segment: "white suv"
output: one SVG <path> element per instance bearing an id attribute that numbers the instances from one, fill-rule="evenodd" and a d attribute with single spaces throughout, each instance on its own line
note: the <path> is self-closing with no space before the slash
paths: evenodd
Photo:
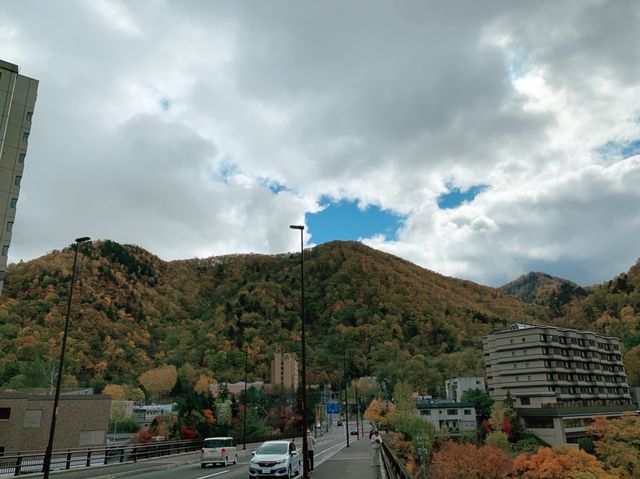
<path id="1" fill-rule="evenodd" d="M 212 437 L 205 439 L 201 451 L 201 467 L 204 468 L 209 464 L 213 465 L 218 464 L 222 464 L 226 466 L 231 463 L 236 464 L 237 462 L 237 451 L 233 437 Z"/>
<path id="2" fill-rule="evenodd" d="M 280 478 L 292 478 L 299 474 L 302 470 L 302 452 L 297 450 L 296 445 L 291 441 L 281 440 L 283 441 L 268 441 L 262 444 L 252 455 L 249 465 L 249 476 L 254 479 L 267 477 Z"/>

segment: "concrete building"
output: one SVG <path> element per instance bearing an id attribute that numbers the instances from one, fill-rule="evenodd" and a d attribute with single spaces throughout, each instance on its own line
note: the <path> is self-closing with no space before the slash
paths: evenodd
<path id="1" fill-rule="evenodd" d="M 143 430 L 149 429 L 151 424 L 156 417 L 160 416 L 173 414 L 174 404 L 164 404 L 160 405 L 147 405 L 133 406 L 133 416 L 140 427 Z"/>
<path id="2" fill-rule="evenodd" d="M 456 402 L 460 401 L 460 399 L 466 390 L 477 389 L 482 391 L 486 391 L 485 381 L 483 377 L 459 377 L 445 380 L 446 399 Z"/>
<path id="3" fill-rule="evenodd" d="M 473 405 L 446 400 L 418 399 L 416 402 L 416 406 L 422 418 L 434 425 L 436 432 L 438 432 L 454 435 L 464 432 L 472 432 L 476 431 L 476 411 Z"/>
<path id="4" fill-rule="evenodd" d="M 233 383 L 215 383 L 210 385 L 210 390 L 213 395 L 217 397 L 224 385 L 226 386 L 228 393 L 231 395 L 237 396 L 244 392 L 245 386 L 244 381 L 241 381 Z M 262 381 L 256 381 L 252 382 L 247 382 L 247 389 L 254 388 L 259 390 L 265 387 L 265 383 Z"/>
<path id="5" fill-rule="evenodd" d="M 624 412 L 634 410 L 620 351 L 619 339 L 590 332 L 541 325 L 515 324 L 510 329 L 494 332 L 483 339 L 488 391 L 493 400 L 504 401 L 509 391 L 528 430 L 550 444 L 578 443 L 579 439 L 586 436 L 586 427 L 595 415 L 618 416 Z"/>
<path id="6" fill-rule="evenodd" d="M 0 217 L 2 221 L 0 225 L 0 294 L 3 287 L 8 255 L 20 189 L 35 104 L 37 95 L 38 81 L 19 74 L 17 65 L 0 60 Z"/>
<path id="7" fill-rule="evenodd" d="M 37 451 L 44 451 L 47 445 L 53 406 L 53 397 L 49 395 L 30 395 L 23 392 L 16 393 L 0 393 L 0 452 Z M 76 395 L 66 394 L 60 396 L 59 411 L 54 442 L 54 449 L 75 448 L 89 446 L 102 446 L 106 444 L 111 398 L 107 395 Z"/>
<path id="8" fill-rule="evenodd" d="M 295 391 L 298 387 L 298 365 L 294 355 L 287 353 L 275 353 L 271 365 L 272 384 L 275 386 L 280 387 L 288 391 Z"/>

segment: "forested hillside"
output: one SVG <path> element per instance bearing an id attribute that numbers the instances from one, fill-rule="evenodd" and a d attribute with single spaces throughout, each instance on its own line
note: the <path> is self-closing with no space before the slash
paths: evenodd
<path id="1" fill-rule="evenodd" d="M 66 377 L 67 385 L 98 386 L 107 383 L 138 385 L 139 374 L 161 365 L 175 365 L 178 370 L 178 387 L 191 387 L 203 373 L 221 381 L 242 379 L 244 346 L 249 349 L 250 377 L 268 380 L 271 354 L 277 350 L 297 352 L 299 347 L 299 254 L 267 256 L 263 255 L 235 255 L 196 260 L 165 262 L 138 247 L 104 241 L 82 245 L 68 347 Z M 436 274 L 403 260 L 354 242 L 332 242 L 305 251 L 305 272 L 310 382 L 340 381 L 344 354 L 354 375 L 377 375 L 391 383 L 400 375 L 424 391 L 442 387 L 444 376 L 482 373 L 481 336 L 516 321 L 546 321 L 546 309 L 538 305 L 525 304 L 499 290 Z M 0 381 L 4 387 L 48 386 L 56 367 L 74 250 L 67 248 L 32 261 L 10 266 L 7 272 L 5 287 L 0 303 Z"/>

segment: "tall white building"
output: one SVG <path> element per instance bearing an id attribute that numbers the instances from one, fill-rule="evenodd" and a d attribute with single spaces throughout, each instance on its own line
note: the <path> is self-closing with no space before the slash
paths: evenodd
<path id="1" fill-rule="evenodd" d="M 0 60 L 0 215 L 2 219 L 0 226 L 0 294 L 3 287 L 8 255 L 26 156 L 34 109 L 37 96 L 38 81 L 19 74 L 19 66 Z"/>
<path id="2" fill-rule="evenodd" d="M 475 389 L 486 391 L 485 381 L 483 377 L 458 377 L 445 380 L 446 399 L 455 401 L 456 402 L 460 402 L 461 398 L 465 391 Z"/>
<path id="3" fill-rule="evenodd" d="M 504 401 L 509 393 L 515 401 L 515 405 L 528 430 L 550 444 L 576 443 L 586 435 L 586 429 L 594 415 L 616 416 L 635 409 L 632 402 L 618 339 L 590 332 L 542 325 L 514 324 L 510 329 L 494 332 L 483 339 L 488 391 L 493 400 Z"/>

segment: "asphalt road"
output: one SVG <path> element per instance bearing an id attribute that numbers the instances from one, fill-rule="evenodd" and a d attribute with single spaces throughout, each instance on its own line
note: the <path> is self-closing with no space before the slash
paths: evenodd
<path id="1" fill-rule="evenodd" d="M 248 465 L 253 449 L 249 448 L 244 452 L 241 445 L 238 451 L 238 464 L 225 467 L 218 466 L 202 469 L 199 462 L 178 465 L 162 470 L 129 474 L 125 477 L 140 479 L 201 479 L 218 478 L 225 479 L 248 478 Z M 335 426 L 330 429 L 330 432 L 318 437 L 316 441 L 315 463 L 316 467 L 334 455 L 346 446 L 345 428 Z M 301 438 L 296 438 L 296 444 L 301 449 Z M 357 436 L 350 436 L 350 441 L 355 441 Z"/>
<path id="2" fill-rule="evenodd" d="M 125 478 L 148 479 L 199 479 L 220 478 L 225 479 L 248 478 L 248 463 L 252 453 L 260 444 L 248 444 L 246 452 L 242 450 L 242 444 L 238 449 L 238 464 L 225 467 L 209 467 L 202 469 L 199 462 L 200 456 L 199 452 L 143 460 L 136 463 L 129 462 L 98 467 L 72 469 L 68 471 L 56 471 L 52 473 L 52 479 L 118 479 Z M 316 467 L 336 454 L 346 446 L 345 426 L 338 427 L 334 425 L 327 433 L 319 434 L 316 440 L 315 461 Z M 42 478 L 42 473 L 28 474 L 22 477 L 37 479 Z M 301 438 L 296 438 L 296 444 L 301 449 Z M 356 436 L 350 436 L 350 442 L 357 441 Z M 351 422 L 349 429 L 355 428 L 355 422 Z M 365 425 L 365 435 L 368 430 Z"/>

